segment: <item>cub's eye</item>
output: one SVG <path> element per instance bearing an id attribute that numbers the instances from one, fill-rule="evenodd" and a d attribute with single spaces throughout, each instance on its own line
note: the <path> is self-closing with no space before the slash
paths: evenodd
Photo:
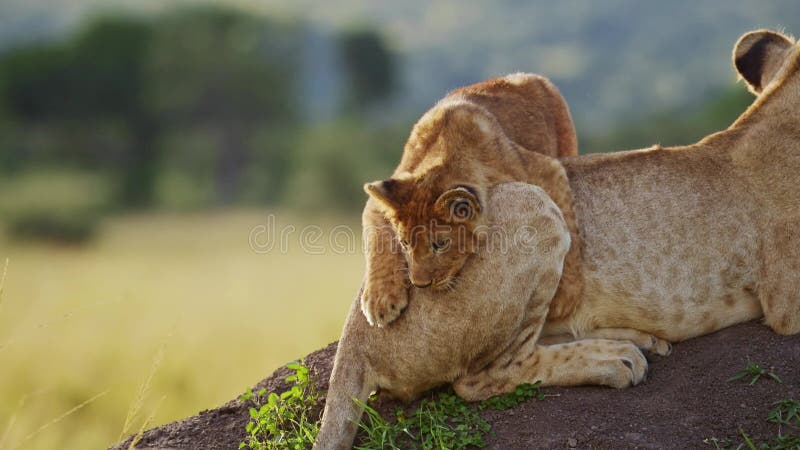
<path id="1" fill-rule="evenodd" d="M 450 239 L 443 239 L 441 240 L 432 242 L 432 249 L 434 253 L 443 253 L 447 251 L 450 247 L 451 241 Z"/>
<path id="2" fill-rule="evenodd" d="M 452 218 L 458 221 L 467 221 L 473 219 L 473 210 L 472 206 L 468 200 L 464 199 L 456 199 L 450 206 L 450 212 Z"/>

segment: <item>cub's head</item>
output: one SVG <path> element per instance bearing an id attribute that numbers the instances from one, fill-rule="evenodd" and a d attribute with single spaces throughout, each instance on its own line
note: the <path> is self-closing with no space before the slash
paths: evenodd
<path id="1" fill-rule="evenodd" d="M 426 181 L 410 179 L 388 179 L 367 184 L 364 189 L 381 204 L 393 226 L 408 264 L 410 281 L 414 286 L 443 288 L 449 286 L 464 264 L 467 257 L 476 250 L 477 243 L 472 240 L 475 229 L 480 222 L 483 205 L 476 187 L 468 185 L 457 185 L 446 189 L 426 190 Z"/>
<path id="2" fill-rule="evenodd" d="M 392 225 L 408 264 L 408 274 L 412 284 L 418 287 L 446 288 L 450 286 L 470 255 L 478 250 L 479 238 L 475 231 L 482 225 L 486 191 L 489 186 L 503 181 L 503 174 L 494 168 L 509 165 L 508 161 L 501 161 L 502 145 L 510 145 L 493 117 L 481 108 L 468 104 L 437 106 L 424 116 L 416 125 L 406 146 L 400 167 L 391 178 L 366 184 L 364 189 L 376 203 Z"/>

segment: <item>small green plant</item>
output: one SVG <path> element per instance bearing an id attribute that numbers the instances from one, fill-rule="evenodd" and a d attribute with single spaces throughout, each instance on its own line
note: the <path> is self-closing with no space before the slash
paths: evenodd
<path id="1" fill-rule="evenodd" d="M 783 433 L 780 426 L 776 435 L 759 438 L 750 436 L 740 427 L 739 435 L 732 439 L 720 439 L 713 437 L 703 441 L 714 446 L 715 450 L 740 450 L 744 449 L 757 450 L 800 450 L 800 435 L 796 434 L 800 428 L 800 401 L 789 399 L 785 399 L 775 403 L 775 407 L 769 412 L 767 420 L 782 426 L 787 425 L 793 430 L 789 433 Z"/>
<path id="2" fill-rule="evenodd" d="M 491 427 L 480 415 L 480 411 L 487 409 L 503 410 L 512 408 L 532 398 L 542 400 L 545 396 L 540 389 L 540 382 L 532 384 L 524 384 L 519 386 L 512 392 L 492 397 L 477 404 L 468 403 L 450 391 L 440 393 L 434 398 L 423 400 L 417 409 L 409 414 L 400 409 L 394 412 L 394 421 L 386 420 L 373 408 L 367 404 L 359 404 L 365 409 L 365 417 L 359 425 L 365 436 L 356 448 L 360 450 L 388 449 L 395 450 L 411 448 L 430 449 L 459 449 L 485 446 L 484 436 L 490 432 Z"/>
<path id="3" fill-rule="evenodd" d="M 476 404 L 471 404 L 455 395 L 452 390 L 438 393 L 435 397 L 424 399 L 414 411 L 409 413 L 401 409 L 395 411 L 393 420 L 387 420 L 371 406 L 355 400 L 365 410 L 365 417 L 359 424 L 364 436 L 355 448 L 362 450 L 388 449 L 397 450 L 412 448 L 446 450 L 485 446 L 484 436 L 490 432 L 491 427 L 480 415 L 480 411 L 487 409 L 505 410 L 514 407 L 532 398 L 542 399 L 546 396 L 541 392 L 538 383 L 519 385 L 513 392 L 493 397 Z M 255 393 L 249 388 L 240 398 L 241 402 L 253 404 L 249 409 L 250 419 L 246 427 L 247 439 L 239 445 L 239 449 L 276 450 L 290 449 L 295 450 L 311 448 L 319 430 L 319 417 L 313 415 L 318 409 L 319 393 L 308 369 L 302 362 L 286 365 L 294 373 L 285 379 L 294 385 L 283 394 L 269 393 L 264 388 Z"/>
<path id="4" fill-rule="evenodd" d="M 730 439 L 722 439 L 712 438 L 704 440 L 704 442 L 713 446 L 715 450 L 796 450 L 800 449 L 800 436 L 791 434 L 774 436 L 763 440 L 749 436 L 743 429 L 740 429 L 739 434 L 736 438 Z"/>
<path id="5" fill-rule="evenodd" d="M 797 428 L 800 428 L 800 401 L 789 399 L 785 399 L 775 403 L 776 407 L 772 410 L 770 412 L 768 416 L 768 421 L 780 424 L 787 425 Z"/>
<path id="6" fill-rule="evenodd" d="M 365 436 L 356 448 L 360 450 L 388 449 L 397 450 L 410 448 L 433 449 L 463 449 L 473 446 L 482 448 L 485 444 L 483 437 L 492 427 L 481 417 L 477 408 L 450 392 L 442 392 L 434 399 L 426 399 L 421 402 L 418 408 L 408 415 L 401 409 L 395 410 L 395 420 L 390 422 L 385 419 L 373 408 L 366 404 L 360 404 L 365 410 L 365 418 L 359 425 Z"/>
<path id="7" fill-rule="evenodd" d="M 472 446 L 481 447 L 485 445 L 483 435 L 489 432 L 491 427 L 479 414 L 473 406 L 456 395 L 448 393 L 440 393 L 438 401 L 423 401 L 411 419 L 416 419 L 416 425 L 419 431 L 419 441 L 423 449 L 460 449 Z"/>
<path id="8" fill-rule="evenodd" d="M 740 434 L 743 438 L 748 449 L 753 450 L 757 450 L 755 445 L 748 435 L 747 434 L 741 427 L 739 430 Z"/>
<path id="9" fill-rule="evenodd" d="M 704 443 L 708 444 L 713 445 L 715 450 L 726 450 L 732 448 L 733 442 L 729 439 L 723 439 L 721 440 L 715 437 L 704 439 Z"/>
<path id="10" fill-rule="evenodd" d="M 354 447 L 359 450 L 378 449 L 399 450 L 406 442 L 413 441 L 416 437 L 405 425 L 405 417 L 400 409 L 396 411 L 397 422 L 391 422 L 384 419 L 380 413 L 370 406 L 354 399 L 357 404 L 364 408 L 365 416 L 359 424 L 359 428 L 366 434 L 360 444 Z"/>
<path id="11" fill-rule="evenodd" d="M 295 372 L 285 380 L 294 383 L 292 387 L 279 395 L 273 392 L 267 395 L 266 389 L 262 389 L 255 393 L 250 389 L 239 398 L 244 402 L 251 402 L 254 406 L 249 408 L 250 420 L 246 427 L 247 439 L 239 444 L 240 449 L 246 448 L 261 450 L 279 450 L 288 449 L 295 450 L 311 448 L 319 430 L 319 417 L 314 416 L 320 397 L 314 381 L 308 368 L 301 362 L 291 363 L 285 367 Z"/>
<path id="12" fill-rule="evenodd" d="M 787 435 L 781 435 L 776 437 L 771 440 L 766 444 L 762 444 L 761 449 L 766 450 L 796 450 L 800 449 L 800 436 L 791 434 Z"/>
<path id="13" fill-rule="evenodd" d="M 512 392 L 491 397 L 481 402 L 480 409 L 485 409 L 504 410 L 513 408 L 526 401 L 532 398 L 539 400 L 544 400 L 545 394 L 540 390 L 541 381 L 537 381 L 532 384 L 521 384 Z"/>
<path id="14" fill-rule="evenodd" d="M 750 377 L 749 385 L 753 385 L 762 377 L 766 376 L 782 384 L 782 381 L 778 375 L 773 372 L 763 368 L 758 364 L 749 362 L 746 367 L 727 380 L 729 382 L 735 381 Z"/>

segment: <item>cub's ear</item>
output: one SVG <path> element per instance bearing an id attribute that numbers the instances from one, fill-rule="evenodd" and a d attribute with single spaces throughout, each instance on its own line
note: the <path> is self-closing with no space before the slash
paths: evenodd
<path id="1" fill-rule="evenodd" d="M 466 186 L 458 186 L 445 192 L 436 200 L 434 208 L 440 215 L 447 216 L 455 223 L 464 223 L 476 220 L 479 216 L 481 212 L 481 204 L 477 192 L 474 188 Z"/>
<path id="2" fill-rule="evenodd" d="M 771 82 L 783 64 L 786 51 L 794 45 L 793 41 L 782 34 L 767 30 L 758 30 L 744 34 L 735 45 L 733 53 L 733 61 L 737 71 L 748 84 L 751 91 L 757 94 L 762 92 L 765 87 Z"/>
<path id="3" fill-rule="evenodd" d="M 396 211 L 400 206 L 402 202 L 402 190 L 401 181 L 390 178 L 385 180 L 371 182 L 364 185 L 365 192 L 371 197 L 378 201 L 379 204 L 385 208 Z"/>

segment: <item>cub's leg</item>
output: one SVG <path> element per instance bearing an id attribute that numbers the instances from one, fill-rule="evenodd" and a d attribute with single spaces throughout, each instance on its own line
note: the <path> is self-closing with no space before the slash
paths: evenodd
<path id="1" fill-rule="evenodd" d="M 383 326 L 391 322 L 399 316 L 408 303 L 407 264 L 396 240 L 396 235 L 391 225 L 375 204 L 375 200 L 369 198 L 362 217 L 366 258 L 366 276 L 364 288 L 360 298 L 361 310 L 371 325 Z"/>
<path id="2" fill-rule="evenodd" d="M 544 336 L 539 339 L 538 343 L 544 345 L 549 345 L 577 341 L 575 340 L 592 339 L 626 340 L 631 342 L 639 348 L 661 356 L 666 356 L 670 354 L 672 350 L 672 345 L 667 341 L 658 338 L 650 334 L 635 329 L 619 328 L 601 328 L 588 331 L 582 333 L 580 337 L 576 338 L 568 334 L 564 334 L 548 336 Z"/>
<path id="3" fill-rule="evenodd" d="M 764 314 L 766 323 L 777 333 L 787 335 L 800 332 L 800 216 L 780 222 L 767 234 L 763 248 L 761 282 L 759 288 L 759 298 Z"/>
<path id="4" fill-rule="evenodd" d="M 619 388 L 627 387 L 638 384 L 646 377 L 647 361 L 639 349 L 630 342 L 600 339 L 587 339 L 568 343 L 545 346 L 531 341 L 522 347 L 508 360 L 502 357 L 480 372 L 467 375 L 457 380 L 453 386 L 458 395 L 470 401 L 482 400 L 491 396 L 513 391 L 520 384 L 541 381 L 544 386 L 604 385 Z"/>

